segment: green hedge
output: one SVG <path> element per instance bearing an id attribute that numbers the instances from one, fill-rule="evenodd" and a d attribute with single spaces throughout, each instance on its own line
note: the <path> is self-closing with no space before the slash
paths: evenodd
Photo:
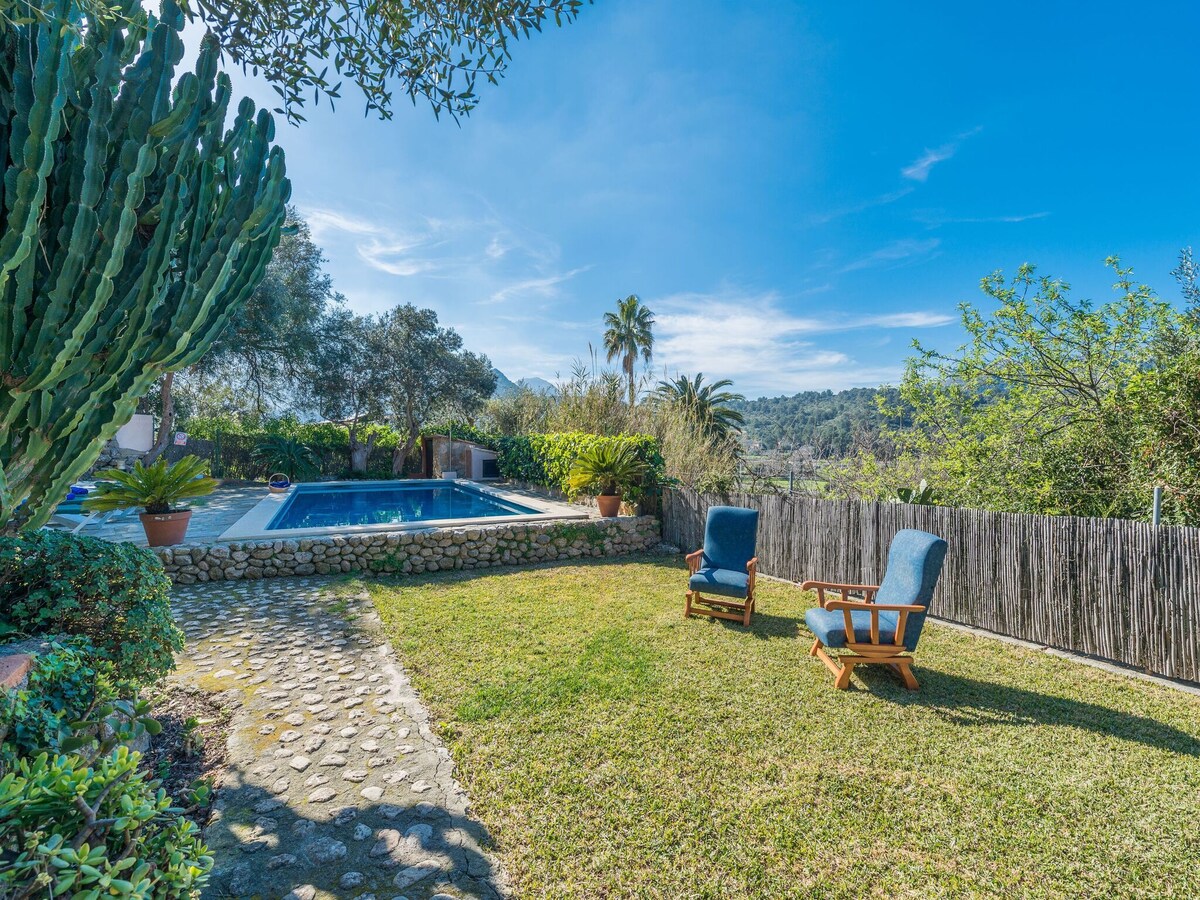
<path id="1" fill-rule="evenodd" d="M 340 450 L 348 453 L 349 430 L 346 426 L 328 422 L 304 423 L 291 416 L 283 416 L 275 419 L 268 419 L 257 425 L 249 425 L 236 419 L 217 417 L 210 418 L 193 417 L 180 424 L 180 428 L 192 437 L 210 440 L 232 436 L 242 437 L 257 441 L 275 435 L 292 438 L 318 450 Z M 365 441 L 370 434 L 377 434 L 376 448 L 390 452 L 403 440 L 395 429 L 383 424 L 368 424 L 360 428 L 361 439 Z"/>
<path id="2" fill-rule="evenodd" d="M 189 449 L 210 461 L 211 471 L 219 477 L 253 479 L 269 475 L 253 457 L 254 447 L 271 436 L 282 436 L 302 443 L 314 450 L 320 461 L 320 476 L 363 477 L 349 472 L 349 429 L 345 426 L 327 422 L 304 423 L 291 416 L 284 416 L 252 425 L 232 418 L 218 417 L 193 417 L 180 424 L 180 430 L 187 432 L 192 441 Z M 402 436 L 394 429 L 382 424 L 369 424 L 360 427 L 359 438 L 365 442 L 374 433 L 376 440 L 366 476 L 379 478 L 391 478 L 391 453 L 402 441 Z M 202 447 L 197 441 L 213 442 L 211 447 Z"/>
<path id="3" fill-rule="evenodd" d="M 365 441 L 372 435 L 377 436 L 366 474 L 349 473 L 349 429 L 345 426 L 327 422 L 304 423 L 292 416 L 283 416 L 252 425 L 229 417 L 193 417 L 180 424 L 180 430 L 185 431 L 192 440 L 191 449 L 210 462 L 211 471 L 220 478 L 262 478 L 269 474 L 253 456 L 254 447 L 269 437 L 279 436 L 300 442 L 313 450 L 320 461 L 320 476 L 391 478 L 392 452 L 405 441 L 405 435 L 385 424 L 374 423 L 361 426 L 359 439 Z M 500 436 L 463 422 L 453 422 L 454 438 L 476 443 L 496 450 Z M 423 426 L 422 436 L 448 434 L 452 423 L 444 421 Z M 212 447 L 200 446 L 196 441 L 212 441 Z"/>
<path id="4" fill-rule="evenodd" d="M 500 438 L 497 442 L 499 470 L 505 478 L 542 485 L 569 494 L 569 474 L 576 457 L 585 450 L 603 444 L 632 445 L 638 457 L 649 469 L 641 489 L 625 499 L 636 502 L 646 497 L 656 496 L 664 478 L 665 464 L 656 438 L 642 434 L 606 436 L 580 432 L 560 432 Z"/>
<path id="5" fill-rule="evenodd" d="M 183 635 L 173 622 L 169 602 L 170 583 L 158 558 L 151 551 L 126 543 L 117 543 L 49 531 L 36 531 L 0 539 L 0 633 L 70 635 L 85 637 L 97 658 L 112 663 L 115 679 L 134 688 L 156 681 L 173 668 L 173 653 L 183 648 Z"/>

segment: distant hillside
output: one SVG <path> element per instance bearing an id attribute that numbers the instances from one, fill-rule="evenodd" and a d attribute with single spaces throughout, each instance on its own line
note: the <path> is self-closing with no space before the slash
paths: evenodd
<path id="1" fill-rule="evenodd" d="M 545 394 L 553 396 L 557 396 L 557 388 L 550 382 L 544 379 L 537 377 L 521 378 L 518 383 L 519 386 L 528 388 L 536 393 Z"/>
<path id="2" fill-rule="evenodd" d="M 515 382 L 510 379 L 498 369 L 493 368 L 497 383 L 493 396 L 501 397 L 512 393 L 523 387 L 542 394 L 557 395 L 557 391 L 554 385 L 550 382 L 538 377 L 523 378 Z"/>
<path id="3" fill-rule="evenodd" d="M 745 401 L 734 405 L 745 417 L 744 437 L 747 443 L 759 443 L 766 450 L 790 450 L 806 445 L 814 446 L 822 455 L 843 455 L 851 450 L 857 436 L 874 437 L 884 424 L 903 425 L 900 421 L 889 422 L 878 410 L 878 397 L 882 388 L 855 388 L 839 392 L 825 391 L 807 391 L 794 395 Z M 895 398 L 895 389 L 887 389 L 891 398 Z"/>
<path id="4" fill-rule="evenodd" d="M 517 385 L 498 369 L 493 367 L 492 372 L 496 378 L 496 386 L 492 396 L 504 396 L 517 390 Z"/>

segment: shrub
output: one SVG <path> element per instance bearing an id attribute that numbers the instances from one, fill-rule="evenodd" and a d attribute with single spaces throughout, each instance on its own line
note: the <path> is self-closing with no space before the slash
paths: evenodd
<path id="1" fill-rule="evenodd" d="M 298 440 L 280 435 L 270 435 L 255 445 L 251 455 L 255 462 L 269 470 L 268 475 L 280 472 L 292 480 L 307 478 L 319 473 L 321 466 L 321 462 L 315 451 L 308 445 Z"/>
<path id="2" fill-rule="evenodd" d="M 87 720 L 100 708 L 117 700 L 117 693 L 108 675 L 109 663 L 96 664 L 85 639 L 77 639 L 74 646 L 51 645 L 50 651 L 38 654 L 25 689 L 0 691 L 0 771 L 12 765 L 18 757 L 35 755 L 44 750 L 60 750 L 71 745 L 72 724 Z"/>
<path id="3" fill-rule="evenodd" d="M 282 416 L 253 425 L 231 418 L 214 418 L 192 417 L 180 425 L 191 437 L 214 442 L 212 469 L 223 477 L 258 478 L 280 470 L 254 457 L 254 450 L 265 442 L 275 439 L 294 441 L 311 449 L 316 457 L 320 475 L 346 477 L 349 463 L 349 431 L 346 426 L 328 422 L 302 423 L 291 416 Z M 364 442 L 374 434 L 375 442 L 370 467 L 371 477 L 391 478 L 391 453 L 403 440 L 397 431 L 384 424 L 368 424 L 359 428 L 358 439 Z"/>
<path id="4" fill-rule="evenodd" d="M 126 688 L 154 682 L 173 668 L 173 653 L 183 648 L 183 636 L 172 620 L 169 604 L 169 582 L 157 557 L 145 548 L 47 531 L 38 531 L 0 539 L 0 625 L 25 633 L 67 634 L 86 637 L 95 657 L 112 663 L 114 676 Z"/>
<path id="5" fill-rule="evenodd" d="M 508 478 L 542 485 L 567 493 L 571 492 L 570 479 L 573 466 L 580 454 L 600 446 L 613 447 L 630 447 L 637 460 L 646 467 L 645 477 L 624 496 L 632 503 L 657 494 L 663 478 L 664 464 L 657 440 L 651 436 L 641 434 L 606 436 L 577 432 L 562 432 L 512 437 L 503 437 L 498 440 L 499 466 L 502 475 Z"/>
<path id="6" fill-rule="evenodd" d="M 109 469 L 97 473 L 98 484 L 96 492 L 85 500 L 83 506 L 85 510 L 103 512 L 141 507 L 149 514 L 165 514 L 187 508 L 177 504 L 181 500 L 208 495 L 217 487 L 218 481 L 207 476 L 208 463 L 193 455 L 188 455 L 171 464 L 163 456 L 148 466 L 138 459 L 131 471 Z"/>
<path id="7" fill-rule="evenodd" d="M 81 754 L 44 754 L 20 760 L 0 781 L 0 895 L 18 898 L 74 896 L 79 897 L 170 898 L 195 896 L 214 864 L 201 838 L 200 829 L 145 772 L 139 770 L 140 755 L 120 745 L 93 759 Z M 206 799 L 201 791 L 191 799 Z"/>
<path id="8" fill-rule="evenodd" d="M 203 884 L 212 865 L 196 825 L 139 766 L 141 756 L 124 745 L 145 731 L 159 733 L 145 700 L 121 700 L 107 675 L 111 663 L 93 663 L 85 640 L 76 638 L 72 646 L 55 645 L 38 657 L 25 689 L 0 692 L 0 861 L 0 896 L 18 898 L 47 897 L 192 897 Z M 188 793 L 188 803 L 207 804 L 211 791 L 207 784 L 196 783 Z"/>

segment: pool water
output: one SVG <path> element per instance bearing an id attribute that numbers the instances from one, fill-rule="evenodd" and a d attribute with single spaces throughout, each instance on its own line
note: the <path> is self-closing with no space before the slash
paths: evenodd
<path id="1" fill-rule="evenodd" d="M 451 483 L 430 484 L 360 485 L 298 485 L 266 527 L 269 531 L 280 530 L 365 525 L 382 525 L 452 519 L 468 519 L 536 514 L 537 510 L 504 500 L 462 485 Z"/>

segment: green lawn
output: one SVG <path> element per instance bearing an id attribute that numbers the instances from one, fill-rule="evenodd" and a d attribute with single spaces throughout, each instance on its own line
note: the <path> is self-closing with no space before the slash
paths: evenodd
<path id="1" fill-rule="evenodd" d="M 811 640 L 801 621 L 812 598 L 785 584 L 764 582 L 752 628 L 682 617 L 685 570 L 677 557 L 367 582 L 395 645 L 434 715 L 479 815 L 490 829 L 520 897 L 1200 897 L 1200 698 L 938 626 L 927 626 L 914 668 L 923 688 L 909 694 L 889 670 L 866 671 L 847 692 L 834 691 L 829 671 L 806 653 Z"/>

